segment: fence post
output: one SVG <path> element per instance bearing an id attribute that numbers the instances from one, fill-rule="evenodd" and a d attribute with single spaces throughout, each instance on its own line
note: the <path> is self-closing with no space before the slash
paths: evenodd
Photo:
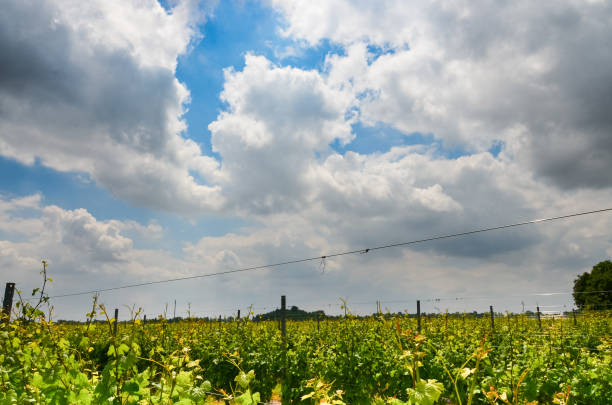
<path id="1" fill-rule="evenodd" d="M 491 330 L 494 331 L 495 327 L 494 324 L 494 316 L 493 307 L 491 304 L 490 309 L 491 326 Z"/>
<path id="2" fill-rule="evenodd" d="M 445 314 L 445 334 L 448 335 L 448 309 Z"/>
<path id="3" fill-rule="evenodd" d="M 117 332 L 118 318 L 118 309 L 117 307 L 114 311 L 114 320 L 113 329 L 113 333 L 116 337 Z"/>
<path id="4" fill-rule="evenodd" d="M 281 321 L 281 334 L 283 341 L 285 340 L 286 332 L 286 317 L 285 319 L 286 313 L 286 296 L 282 294 L 281 299 L 281 311 L 280 315 Z"/>
<path id="5" fill-rule="evenodd" d="M 574 325 L 575 326 L 577 325 L 577 321 L 576 316 L 575 309 L 572 309 L 572 310 Z"/>
<path id="6" fill-rule="evenodd" d="M 145 313 L 143 319 L 143 324 L 146 324 L 147 320 L 147 317 Z"/>
<path id="7" fill-rule="evenodd" d="M 239 321 L 241 318 L 241 313 L 239 308 L 237 311 L 237 320 Z"/>
<path id="8" fill-rule="evenodd" d="M 7 282 L 5 288 L 3 303 L 3 308 L 2 312 L 5 317 L 5 321 L 8 323 L 9 322 L 12 309 L 13 296 L 14 296 L 15 283 Z"/>
<path id="9" fill-rule="evenodd" d="M 417 328 L 419 335 L 421 332 L 421 319 L 420 304 L 420 300 L 417 300 Z"/>
<path id="10" fill-rule="evenodd" d="M 539 306 L 537 306 L 537 316 L 539 327 L 540 332 L 542 328 L 541 325 L 541 319 Z"/>

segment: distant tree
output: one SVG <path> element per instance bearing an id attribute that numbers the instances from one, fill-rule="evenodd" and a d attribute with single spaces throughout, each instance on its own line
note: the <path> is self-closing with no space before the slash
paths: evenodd
<path id="1" fill-rule="evenodd" d="M 591 309 L 595 310 L 608 309 L 612 309 L 612 263 L 609 259 L 594 265 L 590 273 L 586 272 L 574 280 L 573 295 L 576 305 L 581 309 Z"/>

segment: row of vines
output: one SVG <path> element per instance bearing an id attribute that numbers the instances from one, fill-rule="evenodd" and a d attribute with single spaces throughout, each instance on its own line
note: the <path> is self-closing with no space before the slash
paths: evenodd
<path id="1" fill-rule="evenodd" d="M 163 319 L 144 324 L 135 312 L 132 321 L 120 323 L 115 335 L 112 320 L 103 306 L 95 304 L 88 323 L 76 325 L 61 325 L 46 321 L 40 310 L 33 317 L 5 322 L 0 331 L 0 404 L 141 404 L 264 403 L 276 398 L 284 403 L 378 404 L 608 404 L 612 394 L 612 341 L 610 337 L 611 313 L 582 314 L 577 325 L 570 319 L 545 320 L 540 327 L 536 320 L 520 315 L 498 321 L 494 332 L 486 318 L 441 316 L 428 319 L 418 334 L 415 318 L 386 316 L 358 319 L 349 316 L 342 320 L 288 322 L 285 339 L 281 336 L 276 321 L 256 322 L 247 318 L 231 323 L 208 322 L 192 320 L 170 323 Z M 93 321 L 96 316 L 105 322 Z"/>

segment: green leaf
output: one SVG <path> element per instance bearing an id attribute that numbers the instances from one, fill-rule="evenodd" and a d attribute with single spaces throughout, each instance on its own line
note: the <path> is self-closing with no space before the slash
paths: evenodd
<path id="1" fill-rule="evenodd" d="M 185 387 L 189 387 L 191 384 L 192 379 L 191 378 L 191 373 L 189 372 L 184 371 L 180 371 L 176 377 L 176 382 L 178 386 Z"/>
<path id="2" fill-rule="evenodd" d="M 240 372 L 235 378 L 234 381 L 243 389 L 244 389 L 248 388 L 250 380 L 245 372 L 241 371 Z"/>
<path id="3" fill-rule="evenodd" d="M 123 355 L 129 351 L 129 346 L 128 346 L 124 343 L 122 343 L 117 349 L 117 351 L 119 355 Z"/>
<path id="4" fill-rule="evenodd" d="M 32 378 L 32 385 L 40 389 L 45 387 L 45 385 L 43 377 L 37 372 L 35 372 Z"/>
<path id="5" fill-rule="evenodd" d="M 247 405 L 251 405 L 255 404 L 260 401 L 260 398 L 259 393 L 251 394 L 251 391 L 247 389 L 243 394 L 235 398 L 235 401 L 240 404 Z"/>
<path id="6" fill-rule="evenodd" d="M 313 391 L 308 394 L 302 396 L 301 399 L 303 401 L 312 397 L 316 393 Z"/>
<path id="7" fill-rule="evenodd" d="M 207 392 L 211 392 L 212 388 L 212 385 L 210 381 L 206 380 L 200 386 L 200 388 Z"/>
<path id="8" fill-rule="evenodd" d="M 192 368 L 198 366 L 200 361 L 199 359 L 195 360 L 194 360 L 187 363 L 186 368 Z"/>
<path id="9" fill-rule="evenodd" d="M 461 371 L 460 376 L 464 379 L 466 379 L 469 375 L 473 373 L 474 369 L 467 368 L 463 368 Z"/>
<path id="10" fill-rule="evenodd" d="M 408 388 L 407 391 L 409 395 L 409 404 L 418 405 L 433 405 L 439 398 L 444 389 L 443 384 L 434 379 L 430 379 L 426 380 L 422 379 L 417 382 L 415 388 Z"/>
<path id="11" fill-rule="evenodd" d="M 82 349 L 87 349 L 89 346 L 89 339 L 85 336 L 83 336 L 80 341 L 79 344 L 79 348 Z"/>
<path id="12" fill-rule="evenodd" d="M 135 381 L 127 381 L 123 386 L 123 391 L 132 395 L 136 395 L 136 394 L 140 393 L 140 385 Z"/>

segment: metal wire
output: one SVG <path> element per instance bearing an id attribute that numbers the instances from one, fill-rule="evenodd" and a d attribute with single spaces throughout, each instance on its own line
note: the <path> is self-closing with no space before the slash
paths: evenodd
<path id="1" fill-rule="evenodd" d="M 323 262 L 327 259 L 335 257 L 357 254 L 364 254 L 374 251 L 417 244 L 439 240 L 471 235 L 490 231 L 499 230 L 552 221 L 612 211 L 612 207 L 598 210 L 587 211 L 560 216 L 537 219 L 504 225 L 484 228 L 469 231 L 436 236 L 404 242 L 382 245 L 373 247 L 334 253 L 324 255 L 255 266 L 190 276 L 155 281 L 151 281 L 79 292 L 62 294 L 51 296 L 48 298 L 59 298 L 100 293 L 101 292 L 146 286 L 158 284 L 202 278 L 231 274 L 242 272 L 276 268 L 289 265 L 313 261 L 319 261 Z"/>

